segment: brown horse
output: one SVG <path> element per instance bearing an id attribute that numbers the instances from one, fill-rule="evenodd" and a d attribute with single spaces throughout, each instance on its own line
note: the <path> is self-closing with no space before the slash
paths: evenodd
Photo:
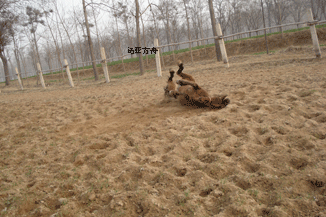
<path id="1" fill-rule="evenodd" d="M 213 109 L 222 108 L 226 107 L 230 102 L 226 95 L 215 95 L 211 97 L 206 90 L 202 88 L 196 83 L 194 78 L 190 75 L 182 72 L 184 68 L 183 64 L 180 60 L 178 64 L 179 68 L 177 73 L 182 79 L 177 81 L 178 86 L 177 90 L 171 88 L 166 95 L 173 97 L 178 98 L 182 105 L 198 107 L 208 107 Z M 168 83 L 168 87 L 171 82 L 173 83 L 173 75 L 172 78 L 170 76 Z M 170 72 L 171 74 L 171 69 Z M 173 72 L 174 75 L 174 71 Z"/>
<path id="2" fill-rule="evenodd" d="M 175 73 L 174 71 L 170 69 L 170 77 L 168 78 L 167 85 L 164 89 L 166 97 L 167 96 L 169 96 L 169 92 L 171 91 L 175 91 L 176 87 L 175 81 L 174 83 L 173 81 L 174 73 Z M 177 97 L 175 96 L 174 96 L 175 98 Z"/>

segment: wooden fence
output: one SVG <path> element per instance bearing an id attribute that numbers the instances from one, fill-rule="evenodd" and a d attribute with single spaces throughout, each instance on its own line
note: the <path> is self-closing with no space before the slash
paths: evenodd
<path id="1" fill-rule="evenodd" d="M 236 36 L 242 36 L 242 35 L 260 31 L 265 31 L 269 29 L 279 28 L 294 25 L 306 24 L 306 25 L 310 26 L 311 35 L 313 43 L 315 53 L 317 58 L 321 58 L 321 53 L 317 34 L 315 25 L 320 24 L 326 23 L 326 20 L 321 21 L 317 21 L 313 20 L 313 17 L 311 9 L 309 9 L 308 14 L 308 21 L 293 23 L 286 24 L 270 27 L 255 30 L 237 33 L 225 36 L 223 36 L 219 23 L 216 27 L 217 29 L 218 36 L 195 40 L 176 43 L 167 44 L 165 45 L 159 46 L 156 38 L 154 41 L 155 46 L 159 49 L 159 51 L 164 47 L 168 47 L 170 46 L 173 48 L 177 45 L 191 43 L 205 40 L 214 39 L 218 39 L 223 61 L 226 66 L 229 67 L 229 65 L 226 51 L 225 47 L 224 40 L 225 39 Z M 156 54 L 156 69 L 159 77 L 160 75 L 161 77 L 161 64 L 159 60 L 160 56 L 160 52 L 157 53 L 159 54 Z M 173 56 L 174 61 L 175 60 L 175 56 Z M 174 50 L 173 49 L 173 54 L 174 54 Z"/>
<path id="2" fill-rule="evenodd" d="M 313 43 L 315 54 L 317 58 L 321 58 L 321 53 L 317 35 L 315 25 L 320 24 L 326 23 L 326 20 L 321 21 L 317 21 L 313 20 L 311 9 L 308 14 L 308 21 L 293 23 L 286 24 L 270 27 L 249 31 L 223 36 L 220 24 L 216 25 L 218 36 L 208 37 L 210 38 L 204 38 L 188 41 L 163 45 L 158 45 L 158 39 L 154 38 L 154 46 L 158 51 L 155 55 L 155 61 L 156 69 L 158 77 L 162 77 L 162 69 L 161 64 L 165 62 L 162 57 L 162 48 L 167 47 L 172 47 L 173 60 L 175 60 L 175 52 L 174 48 L 176 45 L 187 44 L 213 39 L 218 39 L 220 49 L 222 56 L 222 60 L 226 67 L 229 67 L 229 64 L 227 54 L 225 47 L 224 40 L 225 39 L 236 36 L 240 36 L 254 32 L 265 31 L 269 29 L 279 28 L 288 26 L 295 25 L 305 24 L 310 27 L 311 36 Z M 42 71 L 39 63 L 37 63 L 37 71 L 36 78 L 38 83 L 39 80 L 44 90 L 46 87 L 43 76 L 43 73 L 49 71 L 62 71 L 62 77 L 64 81 L 65 79 L 64 68 L 66 73 L 69 83 L 71 87 L 75 87 L 74 82 L 72 78 L 70 68 L 66 59 L 64 59 L 64 67 L 55 69 L 50 69 L 46 71 Z M 126 71 L 125 65 L 123 59 L 128 56 L 131 56 L 131 54 L 121 55 L 122 56 L 107 59 L 106 57 L 104 48 L 102 46 L 101 51 L 101 60 L 95 60 L 95 62 L 101 63 L 106 84 L 110 82 L 109 70 L 107 62 L 120 58 L 123 71 Z M 22 90 L 24 89 L 22 79 L 20 74 L 16 67 L 16 75 L 20 89 Z M 76 67 L 81 64 L 91 64 L 93 61 L 83 62 L 75 63 Z M 193 61 L 192 50 L 190 49 L 191 60 Z M 80 79 L 78 70 L 77 69 L 78 83 Z M 206 49 L 206 46 L 203 47 Z"/>

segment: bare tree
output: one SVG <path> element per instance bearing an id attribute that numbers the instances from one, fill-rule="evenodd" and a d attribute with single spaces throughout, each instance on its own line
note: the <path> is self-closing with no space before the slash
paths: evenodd
<path id="1" fill-rule="evenodd" d="M 118 23 L 118 18 L 121 14 L 120 13 L 122 12 L 118 12 L 116 10 L 113 14 L 113 17 L 114 15 L 117 30 L 118 42 L 118 49 L 116 49 L 119 53 L 117 54 L 121 56 L 122 66 L 123 64 L 123 69 L 125 72 L 125 67 L 123 63 L 123 59 L 122 55 L 123 55 L 121 47 L 121 42 L 119 30 Z"/>
<path id="2" fill-rule="evenodd" d="M 120 10 L 120 14 L 119 12 L 120 16 L 118 17 L 122 18 L 123 24 L 124 22 L 127 33 L 128 43 L 129 47 L 132 47 L 132 39 L 131 37 L 129 24 L 131 20 L 131 16 L 128 13 L 128 11 L 127 4 L 123 4 L 120 2 L 118 2 L 119 6 L 118 7 Z M 134 54 L 132 54 L 131 57 L 134 57 Z"/>
<path id="3" fill-rule="evenodd" d="M 19 41 L 16 35 L 16 32 L 17 34 L 18 30 L 13 30 L 13 28 L 10 32 L 10 35 L 12 39 L 14 46 L 14 54 L 18 70 L 21 74 L 22 70 L 21 72 L 21 67 L 19 55 L 18 52 L 19 54 Z"/>
<path id="4" fill-rule="evenodd" d="M 10 78 L 8 62 L 7 55 L 6 57 L 5 51 L 6 47 L 11 43 L 11 38 L 10 36 L 13 30 L 13 27 L 17 18 L 17 16 L 13 13 L 12 9 L 13 10 L 12 6 L 15 2 L 10 1 L 6 0 L 1 0 L 0 3 L 0 57 L 2 61 L 5 77 L 6 85 L 9 85 Z"/>
<path id="5" fill-rule="evenodd" d="M 242 17 L 244 22 L 249 30 L 252 30 L 259 29 L 259 28 L 262 24 L 262 15 L 258 4 L 254 4 L 257 2 L 251 2 L 247 7 L 242 13 Z M 251 37 L 251 33 L 249 33 L 249 37 Z M 256 33 L 257 35 L 259 34 L 257 33 Z"/>
<path id="6" fill-rule="evenodd" d="M 266 6 L 267 4 L 267 8 L 268 22 L 270 28 L 272 24 L 271 25 L 272 21 L 271 17 L 271 13 L 272 7 L 271 9 L 272 4 L 271 1 L 273 0 L 265 0 Z M 270 34 L 271 33 L 271 29 L 269 29 Z"/>
<path id="7" fill-rule="evenodd" d="M 143 46 L 146 47 L 146 42 L 145 29 L 143 19 L 141 15 L 140 19 L 141 18 L 142 25 L 143 39 Z M 145 54 L 146 58 L 146 66 L 148 66 L 148 57 L 147 53 Z"/>
<path id="8" fill-rule="evenodd" d="M 29 44 L 30 46 L 29 55 L 32 60 L 32 66 L 34 69 L 35 75 L 37 76 L 36 83 L 38 85 L 39 78 L 39 74 L 37 73 L 38 67 L 37 69 L 37 64 L 39 61 L 39 57 L 38 59 L 37 53 L 34 42 L 32 33 L 28 30 L 25 28 L 24 27 L 24 32 L 27 38 L 28 38 Z"/>
<path id="9" fill-rule="evenodd" d="M 191 41 L 190 25 L 188 14 L 188 12 L 186 0 L 183 0 L 184 5 L 185 9 L 187 25 L 188 36 L 188 40 Z M 189 43 L 189 48 L 191 56 L 191 61 L 193 62 L 192 47 L 192 43 Z"/>
<path id="10" fill-rule="evenodd" d="M 229 23 L 229 17 L 227 11 L 228 6 L 227 1 L 223 0 L 218 0 L 214 1 L 215 5 L 214 4 L 214 9 L 216 9 L 216 13 L 214 15 L 216 14 L 217 20 L 220 24 L 221 26 L 222 32 L 226 32 L 227 27 Z"/>
<path id="11" fill-rule="evenodd" d="M 35 54 L 35 52 L 36 54 L 35 49 L 32 43 L 30 43 L 30 45 L 28 53 L 28 57 L 32 60 L 32 64 L 35 71 L 37 70 L 37 62 L 38 60 Z M 37 81 L 39 80 L 38 78 Z"/>
<path id="12" fill-rule="evenodd" d="M 49 23 L 48 16 L 51 14 L 47 13 L 45 17 L 46 19 L 46 23 L 48 28 L 49 28 L 53 41 L 55 45 L 56 52 L 59 65 L 61 69 L 61 73 L 64 80 L 64 77 L 65 79 L 63 71 L 63 67 L 62 62 L 60 56 L 60 50 L 56 37 L 55 38 L 54 33 L 51 26 L 53 26 Z"/>
<path id="13" fill-rule="evenodd" d="M 97 38 L 98 51 L 101 49 L 101 43 L 99 33 L 97 22 L 97 18 L 96 14 L 98 15 L 100 14 L 100 10 L 96 11 L 94 10 L 97 8 L 93 7 L 92 8 L 92 12 L 95 25 L 96 34 Z M 97 57 L 100 57 L 99 52 L 97 52 L 96 51 Z M 93 0 L 91 1 L 93 4 Z"/>
<path id="14" fill-rule="evenodd" d="M 95 58 L 94 53 L 92 40 L 91 39 L 90 30 L 89 26 L 87 13 L 86 8 L 85 0 L 82 0 L 84 13 L 85 18 L 85 22 L 86 26 L 88 40 L 91 54 L 92 64 L 94 72 L 94 76 L 96 81 L 99 79 L 98 76 L 98 74 L 96 66 Z"/>
<path id="15" fill-rule="evenodd" d="M 159 31 L 156 20 L 153 9 L 152 8 L 152 4 L 149 3 L 150 7 L 150 9 L 152 16 L 154 24 L 155 31 L 157 39 L 158 39 L 158 43 L 161 44 L 160 38 Z M 162 50 L 161 48 L 160 53 L 161 53 L 160 58 L 161 56 L 161 61 L 164 68 L 164 59 L 162 53 L 164 52 L 161 52 Z M 154 39 L 154 37 L 151 38 Z"/>
<path id="16" fill-rule="evenodd" d="M 140 47 L 141 47 L 141 43 L 140 30 L 139 19 L 140 13 L 139 4 L 138 0 L 135 0 L 136 8 L 136 21 L 137 37 L 137 46 Z M 144 70 L 142 54 L 141 51 L 138 55 L 139 57 L 140 71 L 140 75 L 143 75 L 144 74 Z"/>
<path id="17" fill-rule="evenodd" d="M 193 24 L 193 28 L 195 35 L 196 39 L 199 39 L 199 34 L 202 39 L 203 37 L 202 18 L 202 13 L 204 6 L 200 1 L 196 0 L 191 0 L 189 3 L 190 15 Z M 199 46 L 200 41 L 197 41 L 197 46 Z M 201 45 L 203 43 L 202 41 Z"/>
<path id="18" fill-rule="evenodd" d="M 264 11 L 263 1 L 261 0 L 261 7 L 262 13 L 263 23 L 264 31 L 265 39 L 266 51 L 268 55 L 269 53 L 268 44 L 266 31 L 265 27 L 266 28 L 265 20 L 265 16 Z"/>
<path id="19" fill-rule="evenodd" d="M 50 70 L 50 74 L 51 73 L 52 67 L 52 56 L 51 52 L 52 48 L 50 46 L 48 40 L 45 48 L 45 56 L 44 58 L 46 62 L 47 63 Z"/>
<path id="20" fill-rule="evenodd" d="M 18 52 L 21 59 L 23 63 L 25 77 L 28 77 L 27 67 L 26 64 L 25 59 L 22 53 L 23 53 L 23 50 L 19 50 Z M 24 74 L 22 73 L 21 73 L 22 75 Z"/>
<path id="21" fill-rule="evenodd" d="M 290 4 L 288 10 L 290 14 L 294 20 L 296 22 L 300 22 L 304 14 L 304 12 L 306 8 L 304 3 L 303 0 L 290 0 Z M 297 28 L 299 28 L 299 25 L 297 25 Z"/>
<path id="22" fill-rule="evenodd" d="M 63 27 L 65 31 L 69 41 L 71 49 L 72 49 L 75 63 L 76 63 L 77 72 L 78 80 L 79 82 L 79 71 L 78 67 L 77 54 L 76 54 L 74 45 L 71 39 L 71 37 L 68 31 L 68 28 L 61 17 L 59 12 L 57 6 L 56 2 L 54 2 L 54 5 L 59 19 L 61 24 Z M 61 35 L 59 31 L 60 37 Z M 64 54 L 64 49 L 63 52 Z"/>
<path id="23" fill-rule="evenodd" d="M 158 6 L 156 5 L 158 9 L 158 20 L 159 20 L 163 21 L 166 31 L 167 44 L 173 43 L 172 42 L 172 41 L 170 25 L 172 14 L 176 12 L 177 11 L 177 7 L 176 6 L 172 0 L 162 0 Z M 169 51 L 171 51 L 171 45 L 169 48 Z"/>
<path id="24" fill-rule="evenodd" d="M 78 21 L 75 9 L 74 11 L 74 20 L 73 18 L 74 22 L 75 32 L 76 32 L 78 40 L 79 51 L 82 63 L 83 71 L 84 69 L 84 64 L 83 49 L 82 43 L 78 29 L 78 24 L 77 26 Z M 78 69 L 78 64 L 77 67 Z M 85 71 L 84 74 L 85 76 Z"/>
<path id="25" fill-rule="evenodd" d="M 11 59 L 11 55 L 9 54 L 9 50 L 6 50 L 6 54 L 7 52 L 6 56 L 8 57 L 8 61 L 10 64 L 10 70 L 11 68 L 10 73 L 11 71 L 10 76 L 13 81 L 15 78 L 14 74 L 15 76 L 15 74 L 13 65 Z"/>
<path id="26" fill-rule="evenodd" d="M 314 20 L 322 20 L 322 18 L 323 16 L 325 20 L 326 18 L 326 1 L 324 0 L 310 0 L 310 7 L 312 8 L 313 16 Z"/>
<path id="27" fill-rule="evenodd" d="M 209 7 L 211 19 L 211 23 L 213 31 L 213 34 L 215 37 L 219 35 L 217 35 L 216 25 L 215 14 L 214 12 L 212 0 L 208 0 Z M 218 41 L 219 40 L 215 38 L 215 44 L 216 56 L 218 61 L 222 61 L 222 57 L 219 44 Z"/>
<path id="28" fill-rule="evenodd" d="M 231 32 L 232 34 L 237 32 L 241 31 L 241 7 L 243 6 L 242 1 L 236 0 L 228 0 L 229 5 L 228 16 L 229 22 L 231 26 Z"/>
<path id="29" fill-rule="evenodd" d="M 288 7 L 288 2 L 285 0 L 273 0 L 272 10 L 271 10 L 274 20 L 277 25 L 282 25 L 282 24 L 286 19 L 289 15 L 289 13 L 287 13 Z M 284 28 L 280 27 L 280 30 L 283 34 L 283 29 Z"/>
<path id="30" fill-rule="evenodd" d="M 58 11 L 56 14 L 56 18 L 55 23 L 57 24 L 57 28 L 59 35 L 59 36 L 61 43 L 61 47 L 64 60 L 65 58 L 66 60 L 65 48 L 63 43 L 63 39 L 59 25 L 58 16 Z"/>
<path id="31" fill-rule="evenodd" d="M 76 31 L 79 43 L 80 53 L 82 61 L 87 61 L 91 58 L 88 57 L 90 56 L 89 47 L 86 39 L 87 37 L 84 27 L 85 27 L 85 22 L 82 22 L 79 18 L 83 12 L 79 13 L 74 10 L 74 18 Z M 78 29 L 78 25 L 77 25 L 78 23 L 80 27 L 82 31 L 83 42 L 82 40 L 81 40 Z M 90 27 L 92 26 L 89 23 Z"/>
<path id="32" fill-rule="evenodd" d="M 38 24 L 44 25 L 43 15 L 47 12 L 45 11 L 41 12 L 39 9 L 30 7 L 31 6 L 27 6 L 26 9 L 26 15 L 28 16 L 28 20 L 22 25 L 29 27 L 29 30 L 33 37 L 32 40 L 35 47 L 37 61 L 41 64 L 40 58 L 38 45 L 37 42 L 36 33 L 38 26 Z"/>

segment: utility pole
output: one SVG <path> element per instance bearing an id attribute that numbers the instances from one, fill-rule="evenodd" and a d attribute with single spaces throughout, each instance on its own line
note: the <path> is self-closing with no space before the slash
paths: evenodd
<path id="1" fill-rule="evenodd" d="M 261 1 L 262 13 L 263 19 L 263 23 L 265 36 L 265 40 L 266 46 L 267 54 L 269 54 L 268 45 L 267 38 L 266 29 L 264 28 L 266 28 L 265 24 L 264 9 L 262 0 Z"/>
<path id="2" fill-rule="evenodd" d="M 216 37 L 218 36 L 216 28 L 216 23 L 214 11 L 213 6 L 212 0 L 208 0 L 209 7 L 211 20 L 212 27 L 213 31 L 213 35 Z M 218 40 L 217 38 L 214 39 L 215 43 L 215 46 L 217 59 L 218 61 L 222 61 L 222 57 L 219 45 Z"/>
<path id="3" fill-rule="evenodd" d="M 85 18 L 85 22 L 87 31 L 87 35 L 90 49 L 91 54 L 92 64 L 94 72 L 95 81 L 96 81 L 100 78 L 98 78 L 98 74 L 96 66 L 94 51 L 92 42 L 90 32 L 88 20 L 87 15 L 85 1 L 86 0 L 82 0 L 83 5 L 83 9 Z"/>
<path id="4" fill-rule="evenodd" d="M 139 11 L 139 5 L 138 0 L 135 0 L 136 8 L 136 20 L 137 36 L 137 46 L 140 47 L 141 47 L 141 40 L 140 33 L 139 16 L 140 12 Z M 140 75 L 143 75 L 144 74 L 144 70 L 142 54 L 141 52 L 139 53 L 138 54 L 139 58 L 140 70 Z"/>

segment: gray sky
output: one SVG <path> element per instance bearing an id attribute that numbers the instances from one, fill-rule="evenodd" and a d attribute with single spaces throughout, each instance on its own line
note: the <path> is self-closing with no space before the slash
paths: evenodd
<path id="1" fill-rule="evenodd" d="M 80 7 L 82 3 L 82 1 L 80 0 L 57 0 L 58 4 L 58 6 L 65 6 L 66 9 L 71 8 L 74 6 L 76 6 L 74 7 L 78 6 Z"/>

